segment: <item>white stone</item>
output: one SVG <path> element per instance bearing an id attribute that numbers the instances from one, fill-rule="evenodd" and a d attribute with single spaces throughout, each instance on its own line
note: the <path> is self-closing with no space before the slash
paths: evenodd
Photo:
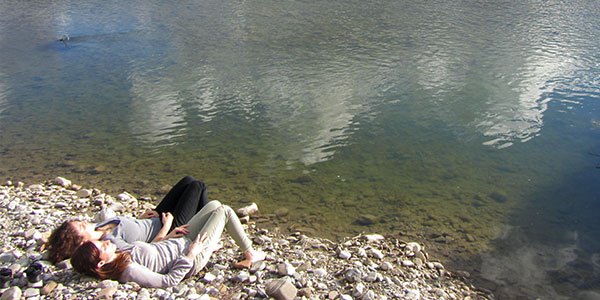
<path id="1" fill-rule="evenodd" d="M 405 299 L 416 300 L 421 299 L 421 296 L 419 290 L 413 289 L 409 289 L 406 291 L 405 298 Z"/>
<path id="2" fill-rule="evenodd" d="M 96 287 L 99 288 L 103 288 L 112 287 L 116 288 L 119 286 L 119 282 L 118 282 L 114 280 L 104 280 L 100 282 L 99 282 Z"/>
<path id="3" fill-rule="evenodd" d="M 104 207 L 106 208 L 102 208 L 94 217 L 94 221 L 97 223 L 99 223 L 116 216 L 116 213 L 110 208 Z"/>
<path id="4" fill-rule="evenodd" d="M 370 249 L 369 254 L 373 257 L 379 259 L 383 259 L 384 257 L 384 255 L 380 250 L 376 249 Z"/>
<path id="5" fill-rule="evenodd" d="M 385 271 L 391 270 L 393 267 L 393 265 L 389 262 L 383 262 L 380 266 L 381 269 Z"/>
<path id="6" fill-rule="evenodd" d="M 235 280 L 239 282 L 245 282 L 245 281 L 249 280 L 250 275 L 249 273 L 245 271 L 240 271 L 234 278 Z"/>
<path id="7" fill-rule="evenodd" d="M 368 282 L 373 282 L 377 281 L 378 277 L 378 273 L 374 272 L 369 272 L 365 278 L 364 280 Z"/>
<path id="8" fill-rule="evenodd" d="M 35 191 L 40 191 L 44 189 L 42 185 L 38 184 L 33 184 L 35 185 L 30 185 L 29 188 L 30 190 Z"/>
<path id="9" fill-rule="evenodd" d="M 240 208 L 236 210 L 236 214 L 240 217 L 248 216 L 258 212 L 258 207 L 256 203 L 253 203 L 245 207 Z"/>
<path id="10" fill-rule="evenodd" d="M 138 207 L 138 200 L 133 196 L 126 192 L 123 192 L 117 196 L 117 199 L 123 202 L 128 206 L 134 208 L 134 209 Z"/>
<path id="11" fill-rule="evenodd" d="M 349 259 L 351 257 L 351 253 L 350 252 L 346 250 L 341 250 L 338 256 L 338 257 L 342 259 Z"/>
<path id="12" fill-rule="evenodd" d="M 357 252 L 357 256 L 360 257 L 367 257 L 367 253 L 365 249 L 363 248 L 358 248 Z"/>
<path id="13" fill-rule="evenodd" d="M 414 267 L 414 263 L 412 261 L 408 260 L 403 260 L 402 263 L 403 266 L 408 267 Z"/>
<path id="14" fill-rule="evenodd" d="M 364 237 L 367 241 L 368 242 L 373 242 L 381 240 L 385 239 L 384 238 L 382 235 L 378 234 L 370 234 L 368 235 L 364 235 Z"/>
<path id="15" fill-rule="evenodd" d="M 66 188 L 67 187 L 71 186 L 71 181 L 62 177 L 57 177 L 54 179 L 54 183 L 61 186 Z"/>
<path id="16" fill-rule="evenodd" d="M 414 242 L 410 242 L 406 244 L 405 248 L 406 248 L 411 251 L 411 252 L 416 253 L 422 250 L 422 248 L 418 243 Z"/>
<path id="17" fill-rule="evenodd" d="M 206 273 L 205 274 L 203 278 L 203 282 L 204 281 L 209 283 L 215 280 L 216 279 L 216 275 L 212 274 L 214 273 L 208 272 Z"/>
<path id="18" fill-rule="evenodd" d="M 283 262 L 285 263 L 282 263 L 277 266 L 278 270 L 278 274 L 281 276 L 292 276 L 296 271 L 294 267 L 289 263 L 287 262 Z"/>
<path id="19" fill-rule="evenodd" d="M 327 270 L 323 268 L 317 268 L 319 269 L 315 269 L 313 272 L 315 275 L 321 277 L 327 275 Z"/>

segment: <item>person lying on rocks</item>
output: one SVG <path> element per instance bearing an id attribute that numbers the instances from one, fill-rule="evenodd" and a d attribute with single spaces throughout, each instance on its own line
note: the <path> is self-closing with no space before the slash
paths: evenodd
<path id="1" fill-rule="evenodd" d="M 184 279 L 197 274 L 207 263 L 212 254 L 219 246 L 220 238 L 224 229 L 230 234 L 239 248 L 243 251 L 245 259 L 234 265 L 240 268 L 248 268 L 254 263 L 264 260 L 266 256 L 264 252 L 252 249 L 252 242 L 247 236 L 236 214 L 229 206 L 224 205 L 215 200 L 210 202 L 195 215 L 188 223 L 188 232 L 185 236 L 153 243 L 135 242 L 122 249 L 117 250 L 116 245 L 109 240 L 99 241 L 88 241 L 79 246 L 71 258 L 71 264 L 76 271 L 99 279 L 112 279 L 122 282 L 137 282 L 141 287 L 162 288 L 176 285 Z"/>
<path id="2" fill-rule="evenodd" d="M 208 203 L 205 184 L 201 181 L 197 180 L 190 176 L 186 176 L 177 183 L 166 195 L 154 210 L 147 210 L 136 219 L 128 217 L 114 217 L 98 224 L 90 223 L 86 221 L 65 221 L 52 232 L 46 245 L 48 252 L 48 259 L 55 264 L 70 257 L 77 247 L 87 241 L 110 240 L 120 249 L 135 241 L 153 242 L 169 238 L 180 237 L 189 232 L 186 223 L 203 207 Z"/>

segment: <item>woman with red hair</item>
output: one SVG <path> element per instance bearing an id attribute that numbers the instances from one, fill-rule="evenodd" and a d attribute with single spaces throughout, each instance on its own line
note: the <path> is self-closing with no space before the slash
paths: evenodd
<path id="1" fill-rule="evenodd" d="M 265 253 L 252 249 L 252 243 L 248 238 L 235 212 L 229 207 L 215 200 L 210 202 L 195 215 L 188 223 L 189 233 L 182 237 L 153 243 L 135 242 L 125 248 L 118 250 L 115 244 L 107 240 L 103 241 L 89 241 L 84 243 L 76 250 L 71 258 L 71 263 L 75 271 L 101 279 L 110 279 L 117 280 L 123 283 L 133 281 L 143 287 L 162 288 L 175 285 L 185 278 L 195 275 L 205 266 L 213 252 L 217 247 L 222 233 L 225 228 L 243 252 L 246 259 L 235 264 L 237 267 L 248 268 L 254 263 L 265 259 Z"/>
<path id="2" fill-rule="evenodd" d="M 181 236 L 188 233 L 185 224 L 204 206 L 208 203 L 205 184 L 201 181 L 195 179 L 190 176 L 186 176 L 177 183 L 167 194 L 154 210 L 148 210 L 137 218 L 123 217 L 115 217 L 98 224 L 91 223 L 86 221 L 65 221 L 52 232 L 48 240 L 47 247 L 50 261 L 55 264 L 70 257 L 74 250 L 83 243 L 87 241 L 109 240 L 116 244 L 118 248 L 122 248 L 135 241 L 151 242 Z"/>

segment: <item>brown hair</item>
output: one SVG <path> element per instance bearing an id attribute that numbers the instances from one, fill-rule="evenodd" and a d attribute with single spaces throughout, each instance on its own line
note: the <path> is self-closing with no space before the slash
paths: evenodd
<path id="1" fill-rule="evenodd" d="M 51 234 L 46 245 L 49 253 L 49 260 L 54 264 L 55 264 L 70 257 L 78 246 L 82 243 L 84 239 L 71 223 L 73 221 L 64 221 L 61 225 L 54 230 Z"/>
<path id="2" fill-rule="evenodd" d="M 84 243 L 76 249 L 71 258 L 71 264 L 76 271 L 87 275 L 101 279 L 109 279 L 118 280 L 125 269 L 129 266 L 131 255 L 127 252 L 117 252 L 115 259 L 99 268 L 97 265 L 101 260 L 100 255 L 100 251 L 93 242 L 89 241 Z"/>

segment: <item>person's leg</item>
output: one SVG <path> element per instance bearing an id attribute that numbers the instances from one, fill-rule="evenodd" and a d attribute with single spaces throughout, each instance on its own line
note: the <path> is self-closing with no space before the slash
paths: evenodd
<path id="1" fill-rule="evenodd" d="M 193 241 L 208 221 L 211 216 L 212 212 L 214 211 L 222 205 L 219 201 L 213 200 L 206 205 L 187 222 L 189 232 L 186 236 Z"/>
<path id="2" fill-rule="evenodd" d="M 172 228 L 174 228 L 182 225 L 188 223 L 194 215 L 198 212 L 208 203 L 206 195 L 206 188 L 203 182 L 199 181 L 194 181 L 189 184 L 178 200 L 175 206 L 171 212 L 174 217 Z"/>
<path id="3" fill-rule="evenodd" d="M 202 235 L 206 234 L 205 246 L 202 252 L 196 258 L 196 272 L 200 270 L 205 266 L 217 245 L 224 229 L 231 235 L 235 242 L 245 255 L 247 259 L 235 265 L 244 267 L 248 267 L 253 263 L 259 260 L 263 260 L 264 256 L 256 255 L 257 252 L 252 250 L 252 244 L 250 240 L 247 236 L 236 214 L 229 206 L 221 205 L 206 216 L 204 224 L 197 234 L 188 237 L 194 237 L 197 235 Z"/>
<path id="4" fill-rule="evenodd" d="M 156 207 L 155 209 L 159 214 L 165 212 L 172 212 L 176 205 L 180 197 L 184 192 L 187 187 L 190 183 L 195 181 L 194 177 L 189 176 L 185 176 L 170 190 Z"/>

